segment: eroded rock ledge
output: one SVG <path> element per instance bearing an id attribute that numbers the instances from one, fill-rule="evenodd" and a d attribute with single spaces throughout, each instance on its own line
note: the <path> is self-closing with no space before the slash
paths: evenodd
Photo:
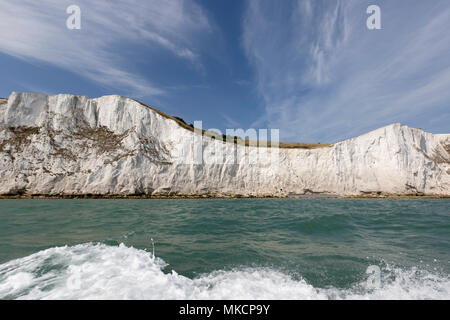
<path id="1" fill-rule="evenodd" d="M 93 99 L 81 96 L 65 95 L 50 96 L 30 93 L 12 93 L 8 99 L 0 99 L 0 196 L 5 197 L 65 197 L 78 198 L 101 197 L 105 198 L 224 197 L 334 197 L 338 196 L 379 197 L 419 196 L 440 197 L 450 196 L 450 134 L 433 134 L 398 124 L 394 124 L 336 144 L 292 149 L 279 148 L 279 160 L 276 165 L 243 161 L 232 161 L 229 156 L 238 152 L 257 153 L 260 148 L 238 145 L 203 137 L 202 144 L 204 165 L 185 160 L 194 158 L 196 134 L 180 121 L 131 99 L 118 96 L 109 96 Z M 222 162 L 214 161 L 220 148 L 226 159 Z"/>

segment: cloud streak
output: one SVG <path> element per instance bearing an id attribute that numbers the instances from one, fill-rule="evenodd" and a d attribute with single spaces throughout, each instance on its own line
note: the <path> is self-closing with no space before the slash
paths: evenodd
<path id="1" fill-rule="evenodd" d="M 170 1 L 151 0 L 145 1 L 132 0 L 127 2 L 114 0 L 108 1 L 97 1 L 79 0 L 75 3 L 80 6 L 82 11 L 82 29 L 74 31 L 66 28 L 66 20 L 69 16 L 65 10 L 74 1 L 56 0 L 46 0 L 40 1 L 28 0 L 14 1 L 0 0 L 1 7 L 0 14 L 0 52 L 31 62 L 35 61 L 48 63 L 90 79 L 103 85 L 136 96 L 150 96 L 163 94 L 164 90 L 157 85 L 148 77 L 131 72 L 129 67 L 132 62 L 126 60 L 121 54 L 124 49 L 132 50 L 137 47 L 145 47 L 152 52 L 166 52 L 197 68 L 201 68 L 200 56 L 196 51 L 197 39 L 212 30 L 208 19 L 200 7 L 191 1 L 176 0 Z"/>
<path id="2" fill-rule="evenodd" d="M 401 122 L 430 129 L 445 130 L 450 129 L 447 121 L 450 111 L 450 45 L 450 4 L 446 1 L 420 2 L 402 1 L 380 1 L 382 12 L 382 30 L 369 31 L 366 27 L 366 7 L 372 3 L 368 1 L 311 0 L 285 1 L 282 9 L 270 1 L 249 1 L 243 24 L 243 46 L 247 57 L 256 72 L 257 89 L 265 106 L 265 113 L 257 122 L 281 129 L 282 138 L 313 141 L 334 141 L 357 135 L 393 122 Z"/>

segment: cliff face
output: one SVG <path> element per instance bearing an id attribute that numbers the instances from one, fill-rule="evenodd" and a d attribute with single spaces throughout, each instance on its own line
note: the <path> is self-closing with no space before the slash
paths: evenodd
<path id="1" fill-rule="evenodd" d="M 0 100 L 0 195 L 13 194 L 69 195 L 74 194 L 127 195 L 137 194 L 170 195 L 229 195 L 258 196 L 321 193 L 344 195 L 423 195 L 450 195 L 450 134 L 436 135 L 397 124 L 384 127 L 361 136 L 318 149 L 278 149 L 278 160 L 267 163 L 240 158 L 236 162 L 235 157 L 239 153 L 250 155 L 263 152 L 273 152 L 263 148 L 247 147 L 203 137 L 181 126 L 175 121 L 131 99 L 117 96 L 107 96 L 95 99 L 80 96 L 66 95 L 50 96 L 26 93 L 12 93 L 8 100 Z M 203 153 L 203 163 L 196 164 L 199 144 Z M 220 154 L 223 150 L 224 160 L 219 162 Z"/>

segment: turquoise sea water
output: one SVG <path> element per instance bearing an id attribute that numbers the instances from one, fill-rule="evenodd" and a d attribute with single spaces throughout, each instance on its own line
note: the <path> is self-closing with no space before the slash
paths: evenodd
<path id="1" fill-rule="evenodd" d="M 0 298 L 7 299 L 241 299 L 450 299 L 450 199 L 309 199 L 197 199 L 150 200 L 0 200 Z"/>

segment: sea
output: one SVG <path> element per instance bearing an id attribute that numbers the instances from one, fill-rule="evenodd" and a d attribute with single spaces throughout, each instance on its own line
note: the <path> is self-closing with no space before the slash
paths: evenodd
<path id="1" fill-rule="evenodd" d="M 450 199 L 100 199 L 72 200 L 64 199 L 14 200 L 0 200 L 0 299 L 204 299 L 273 299 L 277 300 L 330 299 L 450 299 Z"/>

